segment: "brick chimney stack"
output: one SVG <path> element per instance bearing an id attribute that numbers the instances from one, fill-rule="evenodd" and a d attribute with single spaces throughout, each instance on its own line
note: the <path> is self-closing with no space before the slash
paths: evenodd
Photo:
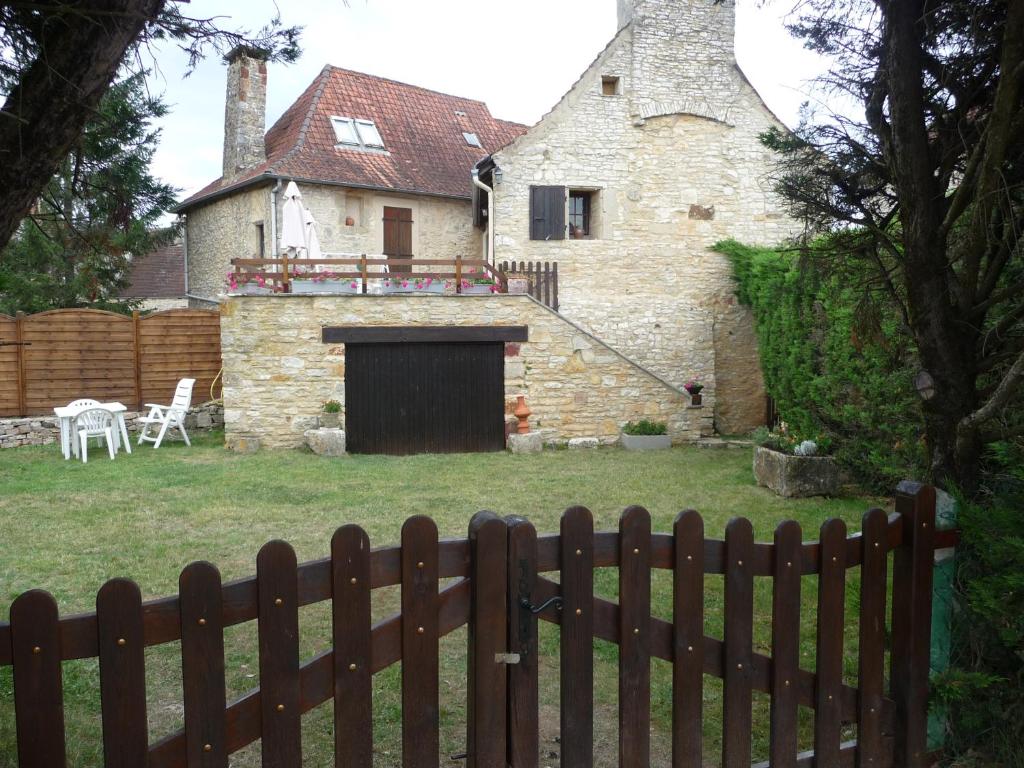
<path id="1" fill-rule="evenodd" d="M 266 157 L 264 145 L 267 79 L 266 54 L 256 49 L 240 46 L 230 52 L 225 58 L 228 65 L 226 94 L 223 163 L 223 178 L 230 181 L 244 171 L 265 161 Z"/>

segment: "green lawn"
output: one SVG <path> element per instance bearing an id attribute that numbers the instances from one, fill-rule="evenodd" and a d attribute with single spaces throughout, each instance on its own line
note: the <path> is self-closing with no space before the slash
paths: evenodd
<path id="1" fill-rule="evenodd" d="M 122 575 L 136 580 L 146 599 L 175 593 L 181 567 L 202 558 L 218 565 L 225 580 L 253 574 L 258 547 L 274 537 L 290 541 L 302 561 L 327 556 L 332 532 L 343 523 L 361 523 L 376 547 L 398 542 L 402 520 L 417 513 L 435 518 L 442 536 L 463 536 L 472 513 L 482 509 L 529 517 L 540 532 L 557 532 L 561 509 L 576 503 L 592 509 L 596 530 L 615 530 L 621 509 L 639 503 L 651 512 L 654 530 L 668 532 L 678 510 L 693 506 L 705 516 L 706 536 L 720 538 L 731 516 L 750 517 L 758 540 L 770 540 L 776 523 L 788 518 L 799 520 L 809 540 L 827 517 L 842 517 L 854 529 L 872 501 L 865 498 L 782 500 L 752 483 L 749 451 L 684 448 L 652 453 L 630 453 L 615 449 L 581 452 L 555 451 L 530 456 L 484 455 L 324 458 L 300 452 L 266 452 L 244 457 L 223 451 L 220 434 L 198 438 L 191 449 L 174 442 L 156 451 L 148 447 L 112 462 L 99 454 L 87 465 L 61 459 L 55 446 L 0 451 L 0 523 L 4 530 L 0 574 L 0 616 L 6 617 L 12 599 L 30 587 L 53 592 L 63 613 L 92 610 L 95 593 L 106 579 Z M 93 660 L 65 664 L 69 765 L 101 766 L 97 666 Z M 146 651 L 150 726 L 153 739 L 182 726 L 179 648 L 175 643 Z M 464 751 L 464 628 L 441 641 L 442 756 Z M 595 724 L 597 765 L 616 764 L 616 647 L 597 641 Z M 396 665 L 375 677 L 375 730 L 379 765 L 394 765 L 400 753 L 400 668 Z M 542 622 L 542 765 L 557 765 L 557 629 Z M 255 623 L 246 624 L 226 631 L 229 699 L 256 685 Z M 671 710 L 669 665 L 655 660 L 652 681 L 654 763 L 666 764 Z M 329 705 L 304 718 L 305 765 L 329 765 L 332 740 Z M 303 658 L 329 647 L 330 622 L 326 603 L 301 609 Z M 10 668 L 0 670 L 0 768 L 15 765 Z M 721 686 L 706 679 L 705 756 L 712 762 L 720 749 Z M 769 651 L 770 583 L 757 579 L 755 641 L 759 649 Z M 804 579 L 804 668 L 813 669 L 815 580 Z M 721 638 L 721 577 L 707 577 L 707 630 Z M 767 756 L 767 698 L 755 694 L 755 757 Z M 671 585 L 667 572 L 656 571 L 653 578 L 654 614 L 670 617 Z M 397 587 L 374 592 L 374 616 L 386 616 L 398 607 Z M 615 597 L 615 570 L 600 569 L 596 580 L 598 592 Z M 847 673 L 855 674 L 856 624 L 848 622 Z M 259 766 L 258 744 L 235 755 L 232 765 Z M 856 572 L 851 572 L 847 601 L 850 614 L 856 609 Z"/>

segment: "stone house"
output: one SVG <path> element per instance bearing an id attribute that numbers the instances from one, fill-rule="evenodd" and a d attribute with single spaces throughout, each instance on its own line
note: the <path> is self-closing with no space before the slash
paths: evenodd
<path id="1" fill-rule="evenodd" d="M 273 219 L 274 191 L 282 179 L 298 179 L 320 224 L 326 251 L 388 253 L 394 244 L 382 241 L 389 207 L 413 205 L 419 233 L 400 248 L 420 258 L 450 258 L 458 254 L 494 261 L 558 263 L 558 311 L 527 296 L 231 296 L 222 305 L 225 417 L 228 439 L 257 437 L 270 446 L 300 445 L 323 400 L 336 397 L 352 410 L 353 383 L 367 391 L 362 353 L 350 357 L 348 346 L 419 341 L 498 343 L 497 360 L 480 358 L 461 377 L 470 380 L 496 365 L 507 411 L 521 393 L 533 409 L 531 423 L 550 443 L 586 436 L 613 443 L 624 421 L 646 417 L 667 421 L 674 442 L 749 430 L 765 422 L 766 401 L 751 315 L 736 302 L 730 264 L 708 247 L 725 237 L 772 245 L 799 231 L 770 189 L 772 159 L 758 136 L 771 127 L 783 128 L 741 72 L 734 57 L 735 0 L 618 0 L 619 32 L 554 108 L 530 129 L 493 119 L 484 105 L 329 67 L 266 135 L 264 160 L 255 141 L 234 141 L 236 123 L 255 119 L 241 107 L 232 119 L 232 95 L 261 64 L 238 56 L 231 60 L 224 178 L 186 202 L 190 290 L 218 291 L 228 258 L 254 252 L 252 226 Z M 397 94 L 432 105 L 437 131 L 406 131 L 403 145 L 388 131 L 388 100 Z M 372 121 L 385 148 L 342 146 L 333 117 L 352 118 L 339 129 L 361 141 L 360 120 Z M 434 402 L 410 404 L 389 389 L 384 406 L 414 419 L 431 412 Z M 692 406 L 682 386 L 692 378 L 705 386 L 703 406 Z M 410 357 L 381 369 L 419 374 L 424 362 Z M 359 413 L 380 404 L 358 402 Z M 379 379 L 382 390 L 395 382 Z"/>
<path id="2" fill-rule="evenodd" d="M 179 241 L 161 246 L 148 253 L 132 259 L 128 276 L 129 285 L 118 294 L 120 298 L 140 300 L 139 310 L 145 312 L 160 311 L 188 306 L 188 300 L 185 295 L 185 270 L 183 246 Z"/>
<path id="3" fill-rule="evenodd" d="M 494 188 L 493 221 L 496 260 L 557 261 L 559 270 L 559 312 L 676 386 L 695 378 L 706 385 L 705 396 L 715 407 L 716 428 L 723 433 L 745 432 L 764 423 L 766 403 L 751 315 L 736 303 L 729 263 L 708 247 L 725 238 L 773 245 L 798 231 L 770 189 L 771 156 L 757 136 L 771 127 L 783 128 L 737 66 L 734 53 L 735 0 L 618 0 L 619 32 L 563 98 L 538 123 L 479 165 L 481 179 Z"/>
<path id="4" fill-rule="evenodd" d="M 478 257 L 481 234 L 473 228 L 471 170 L 475 162 L 521 133 L 525 127 L 492 117 L 486 104 L 328 65 L 268 131 L 264 133 L 267 74 L 266 63 L 253 51 L 238 47 L 228 57 L 222 176 L 180 204 L 176 211 L 184 217 L 187 292 L 193 306 L 210 306 L 222 292 L 232 258 L 270 257 L 279 250 L 284 185 L 289 181 L 297 182 L 305 205 L 315 217 L 323 255 L 382 254 L 428 258 Z"/>

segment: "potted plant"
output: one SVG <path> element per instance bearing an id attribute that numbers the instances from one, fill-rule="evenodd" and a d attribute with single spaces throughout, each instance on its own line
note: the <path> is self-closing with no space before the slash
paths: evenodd
<path id="1" fill-rule="evenodd" d="M 663 422 L 656 422 L 645 419 L 637 422 L 630 421 L 622 427 L 621 444 L 626 450 L 649 450 L 666 449 L 671 447 L 671 440 L 667 432 L 667 425 Z"/>
<path id="2" fill-rule="evenodd" d="M 498 284 L 491 278 L 477 274 L 475 268 L 469 268 L 465 273 L 469 276 L 462 279 L 460 293 L 464 295 L 485 295 L 493 293 L 498 293 L 500 290 Z"/>
<path id="3" fill-rule="evenodd" d="M 784 497 L 835 496 L 839 488 L 839 469 L 834 459 L 828 454 L 831 443 L 826 437 L 819 436 L 814 439 L 807 439 L 789 431 L 783 422 L 778 432 L 770 432 L 764 428 L 755 433 L 755 447 L 753 470 L 757 483 Z"/>
<path id="4" fill-rule="evenodd" d="M 331 399 L 324 402 L 322 406 L 322 414 L 320 418 L 320 426 L 323 428 L 330 428 L 335 429 L 340 427 L 340 416 L 342 407 L 340 401 Z"/>
<path id="5" fill-rule="evenodd" d="M 265 295 L 274 293 L 277 289 L 273 286 L 268 286 L 266 279 L 261 275 L 252 275 L 242 272 L 229 271 L 227 274 L 227 288 L 229 294 L 248 295 Z"/>
<path id="6" fill-rule="evenodd" d="M 702 405 L 702 398 L 701 393 L 704 387 L 704 385 L 695 380 L 690 380 L 684 385 L 684 389 L 691 395 L 691 405 Z"/>
<path id="7" fill-rule="evenodd" d="M 291 286 L 291 292 L 297 294 L 358 294 L 362 292 L 362 282 L 360 278 L 347 278 L 330 271 L 318 272 L 308 272 L 297 269 L 292 273 Z"/>
<path id="8" fill-rule="evenodd" d="M 406 275 L 394 274 L 387 277 L 383 280 L 383 293 L 388 294 L 408 293 L 435 294 L 443 294 L 445 290 L 445 282 L 430 274 L 419 273 Z"/>

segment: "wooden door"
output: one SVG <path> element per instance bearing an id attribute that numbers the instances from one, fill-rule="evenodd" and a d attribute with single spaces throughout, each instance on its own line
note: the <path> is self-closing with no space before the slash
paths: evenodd
<path id="1" fill-rule="evenodd" d="M 504 449 L 504 344 L 500 342 L 444 342 L 440 343 L 398 343 L 346 344 L 345 387 L 347 444 L 351 453 L 409 454 L 499 451 Z"/>
<path id="2" fill-rule="evenodd" d="M 412 244 L 412 229 L 413 221 L 411 208 L 385 207 L 383 209 L 383 253 L 388 256 L 408 258 L 413 257 Z"/>

